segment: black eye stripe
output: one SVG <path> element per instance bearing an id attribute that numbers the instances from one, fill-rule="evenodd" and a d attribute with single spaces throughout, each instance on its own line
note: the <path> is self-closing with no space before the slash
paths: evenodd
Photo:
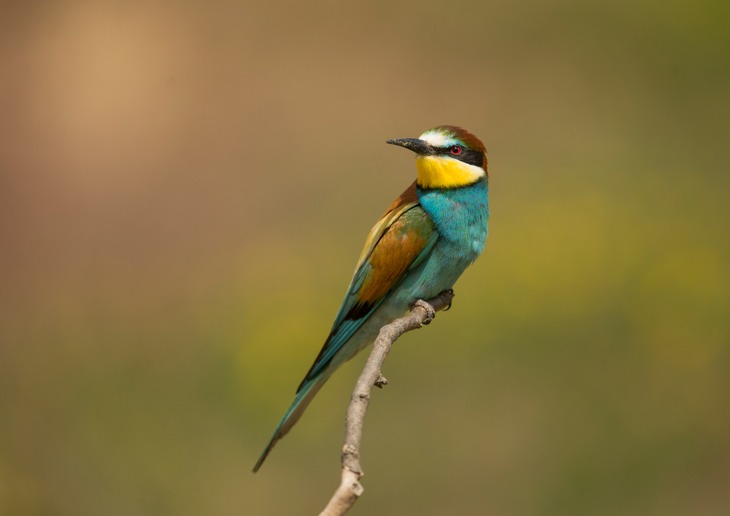
<path id="1" fill-rule="evenodd" d="M 445 155 L 466 163 L 472 165 L 480 167 L 483 165 L 483 154 L 478 151 L 468 149 L 462 146 L 459 146 L 464 150 L 457 156 L 451 154 L 450 150 L 453 146 L 442 148 L 437 148 L 435 152 L 439 155 Z"/>

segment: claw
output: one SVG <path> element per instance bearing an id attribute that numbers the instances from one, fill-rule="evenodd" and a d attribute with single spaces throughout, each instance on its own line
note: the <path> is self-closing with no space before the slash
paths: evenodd
<path id="1" fill-rule="evenodd" d="M 453 289 L 448 289 L 443 292 L 451 295 L 450 300 L 448 304 L 443 310 L 443 311 L 447 311 L 451 309 L 453 301 L 453 297 L 455 296 Z"/>

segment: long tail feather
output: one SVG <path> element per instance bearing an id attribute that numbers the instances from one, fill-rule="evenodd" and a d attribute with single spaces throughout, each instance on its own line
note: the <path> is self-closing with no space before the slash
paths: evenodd
<path id="1" fill-rule="evenodd" d="M 253 468 L 255 474 L 259 469 L 270 452 L 278 441 L 287 434 L 300 418 L 311 401 L 325 382 L 329 375 L 321 375 L 304 383 L 298 391 L 293 402 L 280 422 L 264 450 Z"/>

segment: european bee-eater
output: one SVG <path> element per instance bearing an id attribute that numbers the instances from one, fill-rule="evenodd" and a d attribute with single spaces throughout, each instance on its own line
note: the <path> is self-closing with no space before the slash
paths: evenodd
<path id="1" fill-rule="evenodd" d="M 463 128 L 445 125 L 430 129 L 416 138 L 393 139 L 386 142 L 412 150 L 416 155 L 417 179 L 391 205 L 369 233 L 351 281 L 328 338 L 297 390 L 295 399 L 285 414 L 253 469 L 257 471 L 273 447 L 297 422 L 312 399 L 335 370 L 375 339 L 381 327 L 402 316 L 419 299 L 427 300 L 452 287 L 461 274 L 483 251 L 488 231 L 488 180 L 486 151 L 482 141 Z"/>

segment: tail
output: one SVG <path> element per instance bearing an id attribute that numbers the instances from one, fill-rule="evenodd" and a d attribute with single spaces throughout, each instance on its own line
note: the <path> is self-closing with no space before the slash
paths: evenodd
<path id="1" fill-rule="evenodd" d="M 328 378 L 330 376 L 321 375 L 305 382 L 300 387 L 293 402 L 280 422 L 264 450 L 253 468 L 253 472 L 256 473 L 278 440 L 285 436 L 289 431 L 298 421 L 311 401 Z"/>

